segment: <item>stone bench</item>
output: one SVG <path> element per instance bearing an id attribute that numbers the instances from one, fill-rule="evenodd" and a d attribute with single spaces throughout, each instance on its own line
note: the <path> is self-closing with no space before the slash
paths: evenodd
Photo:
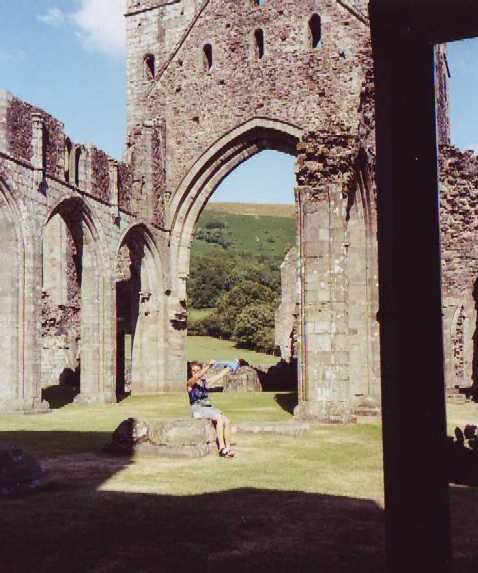
<path id="1" fill-rule="evenodd" d="M 310 430 L 310 424 L 306 422 L 290 421 L 292 422 L 248 422 L 239 424 L 234 426 L 235 432 L 240 433 L 261 434 L 273 434 L 296 437 L 300 437 L 306 432 Z"/>
<path id="2" fill-rule="evenodd" d="M 208 455 L 213 447 L 215 449 L 216 436 L 214 428 L 209 420 L 187 418 L 165 419 L 144 419 L 130 418 L 123 421 L 114 431 L 111 443 L 103 450 L 107 453 L 130 456 L 141 455 L 169 458 L 198 458 Z"/>

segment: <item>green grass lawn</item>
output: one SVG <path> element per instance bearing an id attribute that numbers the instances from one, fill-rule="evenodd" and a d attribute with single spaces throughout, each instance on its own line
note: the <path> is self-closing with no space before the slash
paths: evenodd
<path id="1" fill-rule="evenodd" d="M 280 359 L 279 357 L 248 350 L 237 348 L 234 342 L 203 336 L 187 336 L 187 357 L 188 361 L 197 360 L 195 361 L 206 362 L 212 359 L 219 360 L 233 360 L 237 358 L 243 358 L 251 364 L 257 366 L 269 367 L 277 363 Z"/>
<path id="2" fill-rule="evenodd" d="M 134 459 L 108 456 L 100 452 L 118 423 L 128 417 L 174 417 L 191 415 L 184 393 L 130 398 L 116 405 L 102 406 L 69 405 L 44 416 L 0 416 L 1 441 L 13 443 L 36 455 L 51 477 L 47 489 L 24 498 L 3 499 L 0 526 L 2 573 L 33 573 L 202 572 L 289 572 L 366 573 L 384 571 L 381 430 L 377 419 L 365 424 L 342 426 L 314 426 L 306 436 L 298 437 L 235 434 L 237 458 L 225 461 L 214 454 L 198 460 Z M 452 493 L 453 539 L 457 559 L 455 573 L 476 571 L 476 490 L 455 487 Z M 284 395 L 264 394 L 216 394 L 213 399 L 234 421 L 293 420 L 289 412 L 281 407 Z"/>
<path id="3" fill-rule="evenodd" d="M 200 309 L 190 308 L 188 310 L 188 323 L 191 322 L 196 322 L 205 318 L 206 318 L 212 314 L 216 309 L 214 308 L 204 308 Z"/>

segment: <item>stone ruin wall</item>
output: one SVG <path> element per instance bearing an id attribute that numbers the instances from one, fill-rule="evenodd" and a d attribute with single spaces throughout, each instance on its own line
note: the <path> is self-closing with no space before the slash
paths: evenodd
<path id="1" fill-rule="evenodd" d="M 43 110 L 24 102 L 7 92 L 0 92 L 0 174 L 3 186 L 22 210 L 22 219 L 16 222 L 25 237 L 25 253 L 35 267 L 26 269 L 26 280 L 34 290 L 31 311 L 35 312 L 31 317 L 33 328 L 38 330 L 37 349 L 33 349 L 26 368 L 34 372 L 35 380 L 41 380 L 41 386 L 51 385 L 71 376 L 80 364 L 82 299 L 81 292 L 82 244 L 87 230 L 83 210 L 62 209 L 62 201 L 75 200 L 91 211 L 92 217 L 101 234 L 102 245 L 98 245 L 106 255 L 97 271 L 97 278 L 109 275 L 110 260 L 114 260 L 120 237 L 135 220 L 134 206 L 142 199 L 135 196 L 132 169 L 128 164 L 115 161 L 95 147 L 75 144 L 66 135 L 62 124 Z M 65 295 L 59 292 L 64 288 L 55 284 L 54 278 L 46 285 L 41 283 L 45 265 L 41 261 L 41 243 L 49 257 L 57 260 L 49 275 L 58 272 L 64 273 Z M 58 235 L 47 245 L 47 231 L 57 218 L 61 219 L 66 230 L 65 241 L 54 242 Z M 61 206 L 56 216 L 56 205 Z"/>
<path id="2" fill-rule="evenodd" d="M 475 372 L 478 349 L 477 316 L 476 310 L 478 297 L 478 246 L 476 240 L 478 229 L 478 156 L 471 151 L 462 151 L 450 145 L 440 146 L 442 269 L 444 320 L 444 330 L 447 386 L 478 386 Z"/>
<path id="3" fill-rule="evenodd" d="M 129 31 L 141 23 L 141 43 L 137 33 L 130 32 L 128 59 L 131 99 L 129 103 L 131 148 L 141 144 L 141 122 L 165 122 L 167 145 L 166 193 L 172 194 L 197 159 L 219 138 L 252 117 L 276 119 L 293 125 L 313 127 L 331 132 L 338 130 L 355 132 L 359 122 L 357 103 L 360 99 L 364 70 L 371 63 L 367 27 L 349 11 L 333 0 L 318 3 L 314 0 L 305 0 L 300 3 L 290 0 L 269 0 L 265 6 L 255 6 L 252 1 L 225 2 L 221 0 L 209 0 L 189 30 L 185 20 L 182 27 L 188 31 L 177 50 L 164 52 L 171 44 L 164 45 L 154 33 L 162 21 L 167 25 L 177 7 L 167 7 L 148 13 L 137 14 L 132 11 L 127 19 Z M 309 17 L 318 12 L 322 19 L 322 42 L 320 48 L 313 50 L 307 47 L 307 28 Z M 145 85 L 143 77 L 143 56 L 149 52 L 154 53 L 159 64 L 156 78 Z M 265 56 L 260 60 L 255 52 L 254 33 L 258 29 L 264 30 Z M 208 72 L 204 69 L 202 48 L 207 43 L 213 47 L 213 66 Z M 191 2 L 183 2 L 184 10 Z"/>
<path id="4" fill-rule="evenodd" d="M 62 351 L 70 351 L 66 363 L 73 365 L 81 345 L 82 298 L 74 258 L 78 241 L 68 240 L 66 249 L 67 301 L 59 305 L 50 291 L 41 292 L 41 239 L 44 225 L 62 199 L 74 199 L 87 204 L 100 230 L 101 258 L 97 260 L 96 279 L 115 286 L 117 254 L 124 233 L 136 220 L 146 223 L 161 245 L 167 297 L 175 287 L 174 269 L 164 244 L 174 215 L 168 206 L 180 183 L 212 143 L 253 118 L 266 118 L 301 128 L 303 136 L 298 146 L 297 197 L 307 221 L 302 229 L 304 253 L 301 272 L 306 274 L 305 296 L 310 318 L 307 333 L 320 360 L 314 392 L 332 391 L 339 403 L 354 374 L 368 381 L 368 387 L 355 387 L 356 395 L 379 394 L 375 201 L 373 75 L 365 1 L 268 0 L 263 7 L 248 0 L 229 2 L 222 0 L 130 0 L 128 6 L 128 136 L 126 162 L 116 162 L 95 147 L 78 145 L 68 139 L 61 123 L 45 112 L 4 92 L 0 92 L 0 174 L 23 207 L 21 224 L 27 234 L 26 249 L 31 267 L 27 272 L 29 313 L 45 346 L 42 358 L 33 347 L 26 359 L 32 401 L 39 400 L 32 380 L 61 369 Z M 473 295 L 476 277 L 473 240 L 477 158 L 447 146 L 449 139 L 446 53 L 439 50 L 437 59 L 439 112 L 438 119 L 442 154 L 443 193 L 442 214 L 444 269 L 445 332 L 449 332 L 447 355 L 456 379 L 469 370 L 470 325 L 477 321 Z M 315 51 L 308 46 L 308 19 L 316 12 L 322 18 L 322 42 Z M 115 309 L 106 305 L 106 352 L 116 348 L 113 340 Z M 324 254 L 329 276 L 324 287 L 316 283 L 317 262 Z M 104 397 L 114 388 L 115 372 L 111 359 L 105 377 Z M 259 29 L 264 33 L 264 56 L 259 58 L 253 32 Z M 212 45 L 213 66 L 207 71 L 202 50 L 205 44 Z M 153 74 L 146 74 L 145 55 L 154 55 Z M 66 212 L 69 226 L 75 235 L 74 213 Z M 33 326 L 28 341 L 38 340 Z M 321 230 L 327 224 L 327 238 Z"/>
<path id="5" fill-rule="evenodd" d="M 299 295 L 297 281 L 297 249 L 294 247 L 288 251 L 280 267 L 281 279 L 281 302 L 275 313 L 275 343 L 280 349 L 282 359 L 288 362 L 297 357 L 296 341 L 298 333 L 298 327 L 297 323 L 298 315 Z"/>

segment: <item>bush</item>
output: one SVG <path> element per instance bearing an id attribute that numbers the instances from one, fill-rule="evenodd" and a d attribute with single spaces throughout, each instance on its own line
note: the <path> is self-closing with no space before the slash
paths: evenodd
<path id="1" fill-rule="evenodd" d="M 207 223 L 206 222 L 205 228 L 208 229 L 224 229 L 226 225 L 223 221 L 220 221 L 214 220 Z"/>
<path id="2" fill-rule="evenodd" d="M 205 259 L 201 258 L 196 259 L 191 269 L 191 277 L 188 282 L 188 305 L 196 308 L 208 308 L 216 305 L 219 299 L 229 287 L 230 283 L 230 274 L 233 266 L 233 262 L 224 257 L 217 257 Z"/>
<path id="3" fill-rule="evenodd" d="M 208 318 L 204 318 L 204 319 L 188 322 L 188 335 L 195 336 L 208 336 L 208 332 L 207 325 Z"/>
<path id="4" fill-rule="evenodd" d="M 274 307 L 269 304 L 262 304 L 251 304 L 247 306 L 241 311 L 236 320 L 233 332 L 233 340 L 238 343 L 241 347 L 252 349 L 258 348 L 258 344 L 270 351 L 274 349 L 274 322 L 275 314 Z"/>
<path id="5" fill-rule="evenodd" d="M 217 304 L 217 314 L 221 324 L 223 338 L 229 339 L 233 336 L 239 316 L 245 309 L 251 305 L 256 306 L 264 305 L 274 307 L 277 301 L 277 295 L 268 287 L 252 281 L 242 281 L 222 297 Z M 275 322 L 272 321 L 272 327 Z"/>
<path id="6" fill-rule="evenodd" d="M 259 328 L 257 332 L 254 350 L 268 354 L 280 355 L 280 349 L 276 346 L 275 341 L 275 329 L 270 327 L 265 327 L 263 328 Z"/>

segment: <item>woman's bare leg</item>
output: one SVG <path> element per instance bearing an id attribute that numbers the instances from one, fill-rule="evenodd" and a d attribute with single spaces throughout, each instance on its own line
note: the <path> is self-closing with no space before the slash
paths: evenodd
<path id="1" fill-rule="evenodd" d="M 229 449 L 230 449 L 231 443 L 231 423 L 229 419 L 225 416 L 224 415 L 223 419 L 224 437 L 225 447 Z"/>
<path id="2" fill-rule="evenodd" d="M 216 433 L 218 441 L 218 446 L 220 451 L 226 447 L 224 437 L 224 426 L 222 416 L 218 416 L 216 420 L 215 421 L 216 429 Z"/>

